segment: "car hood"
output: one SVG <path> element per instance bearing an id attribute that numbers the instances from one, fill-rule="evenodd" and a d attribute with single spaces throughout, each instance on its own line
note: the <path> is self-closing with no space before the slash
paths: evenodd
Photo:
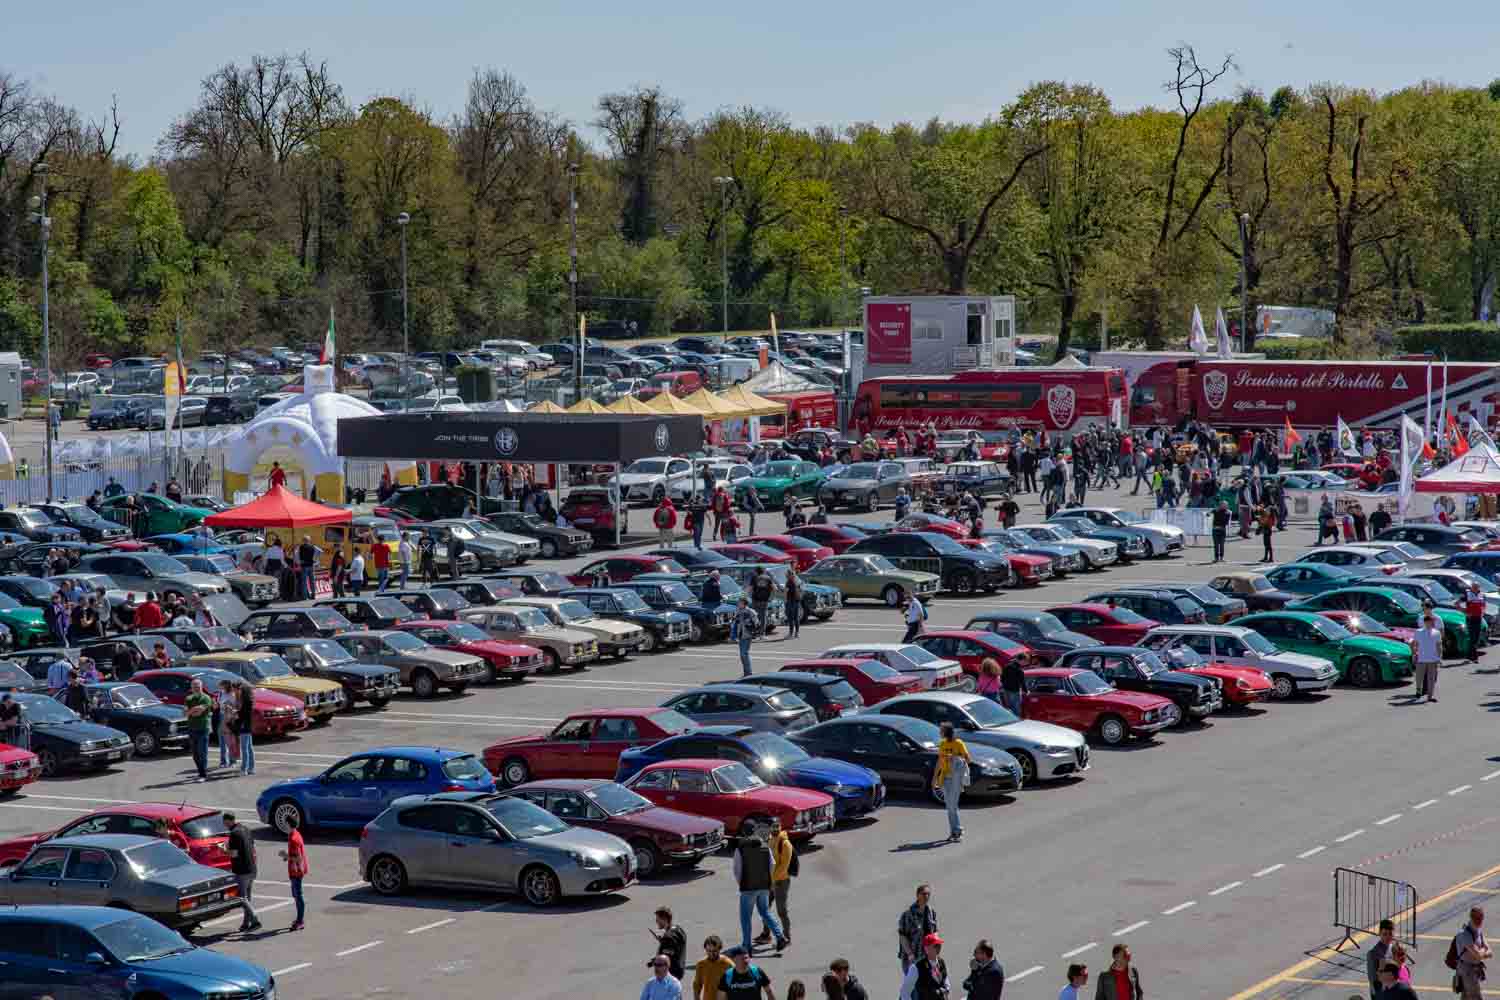
<path id="1" fill-rule="evenodd" d="M 1084 697 L 1107 698 L 1118 704 L 1126 704 L 1143 711 L 1159 708 L 1166 704 L 1170 704 L 1170 700 L 1160 695 L 1150 693 L 1118 689 L 1105 695 L 1091 696 Z"/>
<path id="2" fill-rule="evenodd" d="M 666 473 L 647 474 L 643 473 L 623 473 L 611 478 L 610 482 L 613 483 L 617 480 L 620 484 L 626 486 L 657 482 L 666 478 Z"/>
<path id="3" fill-rule="evenodd" d="M 39 608 L 22 607 L 18 608 L 0 610 L 0 620 L 11 622 L 30 624 L 45 624 L 44 612 Z"/>
<path id="4" fill-rule="evenodd" d="M 1316 671 L 1320 671 L 1328 665 L 1328 661 L 1324 658 L 1280 649 L 1275 655 L 1263 657 L 1258 661 L 1264 670 L 1277 665 L 1293 667 Z"/>
<path id="5" fill-rule="evenodd" d="M 830 798 L 827 794 L 819 791 L 786 786 L 771 785 L 746 793 L 754 799 L 774 803 L 798 810 L 810 810 L 829 804 Z"/>
<path id="6" fill-rule="evenodd" d="M 660 806 L 653 806 L 626 815 L 610 817 L 615 822 L 625 822 L 648 830 L 685 836 L 693 834 L 709 832 L 722 826 L 720 821 Z"/>
<path id="7" fill-rule="evenodd" d="M 459 667 L 471 664 L 476 659 L 473 655 L 436 648 L 400 653 L 400 658 L 410 661 L 419 662 L 439 663 L 452 667 Z"/>
<path id="8" fill-rule="evenodd" d="M 600 618 L 596 618 L 582 623 L 573 623 L 562 630 L 596 634 L 603 636 L 620 637 L 631 635 L 640 631 L 639 626 L 618 621 Z"/>
<path id="9" fill-rule="evenodd" d="M 265 711 L 275 709 L 289 708 L 300 709 L 304 707 L 304 699 L 286 693 L 256 686 L 253 690 L 253 706 L 255 711 Z"/>
<path id="10" fill-rule="evenodd" d="M 315 678 L 297 676 L 299 677 L 274 677 L 261 681 L 258 685 L 272 690 L 303 695 L 322 693 L 341 690 L 337 682 Z"/>
<path id="11" fill-rule="evenodd" d="M 1014 757 L 1006 751 L 997 747 L 980 744 L 978 746 L 969 748 L 971 761 L 975 764 L 1003 767 L 1020 771 L 1020 766 Z"/>
<path id="12" fill-rule="evenodd" d="M 77 722 L 75 723 L 33 723 L 34 730 L 39 733 L 73 742 L 82 743 L 87 741 L 112 739 L 116 737 L 126 737 L 124 733 L 110 727 L 90 722 Z"/>
<path id="13" fill-rule="evenodd" d="M 829 758 L 813 757 L 787 766 L 782 770 L 785 774 L 799 781 L 815 782 L 820 785 L 847 784 L 866 786 L 871 785 L 879 779 L 869 770 L 862 766 Z"/>
<path id="14" fill-rule="evenodd" d="M 974 736 L 993 735 L 1022 740 L 1041 745 L 1063 746 L 1074 748 L 1086 744 L 1086 737 L 1081 733 L 1071 729 L 1049 723 L 1023 719 L 1011 724 L 966 734 L 965 739 Z"/>
<path id="15" fill-rule="evenodd" d="M 1041 641 L 1053 643 L 1071 649 L 1080 649 L 1100 645 L 1099 640 L 1070 630 L 1062 630 L 1049 633 L 1041 637 Z"/>
<path id="16" fill-rule="evenodd" d="M 149 705 L 126 709 L 115 709 L 115 713 L 149 717 L 164 720 L 169 722 L 185 720 L 186 716 L 184 709 L 178 706 L 163 704 Z"/>
<path id="17" fill-rule="evenodd" d="M 1364 634 L 1342 641 L 1342 646 L 1346 649 L 1368 652 L 1385 656 L 1394 656 L 1398 658 L 1410 658 L 1411 654 L 1410 648 L 1405 643 L 1395 640 L 1372 635 Z"/>
<path id="18" fill-rule="evenodd" d="M 225 579 L 231 582 L 237 580 L 245 582 L 253 586 L 265 584 L 276 585 L 278 581 L 274 578 L 263 574 L 238 570 L 226 575 Z"/>
<path id="19" fill-rule="evenodd" d="M 198 948 L 192 951 L 132 965 L 132 970 L 146 977 L 161 976 L 185 984 L 190 981 L 198 992 L 205 995 L 212 993 L 257 995 L 268 989 L 270 977 L 260 968 L 243 959 L 204 948 Z"/>
<path id="20" fill-rule="evenodd" d="M 1262 600 L 1280 600 L 1286 602 L 1291 602 L 1301 600 L 1303 595 L 1279 589 L 1271 589 L 1244 595 L 1239 594 L 1231 595 L 1245 602 L 1248 606 L 1251 599 Z"/>
<path id="21" fill-rule="evenodd" d="M 334 664 L 326 668 L 331 673 L 360 678 L 393 676 L 400 673 L 395 668 L 382 665 L 362 663 L 350 663 L 346 662 Z"/>
<path id="22" fill-rule="evenodd" d="M 621 839 L 615 835 L 582 827 L 572 827 L 567 830 L 521 841 L 524 845 L 548 848 L 559 851 L 585 851 L 614 855 L 631 853 L 631 848 Z"/>
<path id="23" fill-rule="evenodd" d="M 196 590 L 219 592 L 229 589 L 228 583 L 223 577 L 200 572 L 190 571 L 185 573 L 157 577 L 159 587 L 169 584 L 180 584 Z"/>
<path id="24" fill-rule="evenodd" d="M 753 477 L 747 480 L 742 480 L 740 485 L 752 488 L 781 488 L 789 485 L 794 481 L 794 477 Z"/>
<path id="25" fill-rule="evenodd" d="M 1153 675 L 1150 679 L 1152 683 L 1175 685 L 1196 688 L 1212 687 L 1212 682 L 1208 678 L 1177 670 L 1168 670 Z"/>

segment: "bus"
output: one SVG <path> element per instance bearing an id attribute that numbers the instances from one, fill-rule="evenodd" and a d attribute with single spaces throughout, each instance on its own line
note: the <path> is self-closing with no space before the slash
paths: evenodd
<path id="1" fill-rule="evenodd" d="M 1124 427 L 1128 406 L 1124 375 L 1118 368 L 1050 368 L 1022 367 L 985 370 L 971 370 L 943 376 L 898 376 L 869 379 L 860 384 L 850 414 L 850 426 L 860 433 L 934 424 L 939 430 L 1007 431 L 1012 429 L 1075 432 L 1097 425 Z"/>

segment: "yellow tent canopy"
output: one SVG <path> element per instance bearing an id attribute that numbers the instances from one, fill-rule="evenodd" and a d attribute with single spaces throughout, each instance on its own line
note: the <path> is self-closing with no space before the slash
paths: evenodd
<path id="1" fill-rule="evenodd" d="M 737 408 L 741 416 L 766 416 L 783 415 L 786 410 L 785 404 L 760 397 L 739 385 L 735 385 L 719 395 L 722 400 Z"/>
<path id="2" fill-rule="evenodd" d="M 701 416 L 705 415 L 703 411 L 670 392 L 664 391 L 652 399 L 646 404 L 652 411 L 662 414 Z"/>
<path id="3" fill-rule="evenodd" d="M 705 388 L 700 389 L 684 398 L 684 402 L 688 403 L 711 418 L 730 418 L 740 416 L 741 410 Z"/>
<path id="4" fill-rule="evenodd" d="M 606 407 L 609 412 L 631 414 L 658 415 L 660 411 L 654 410 L 635 396 L 630 395 L 622 397 Z"/>
<path id="5" fill-rule="evenodd" d="M 527 412 L 536 413 L 550 413 L 554 414 L 566 412 L 563 407 L 550 400 L 545 400 L 530 408 Z"/>
<path id="6" fill-rule="evenodd" d="M 566 412 L 573 413 L 602 414 L 610 412 L 601 404 L 591 398 L 585 398 L 567 408 Z"/>

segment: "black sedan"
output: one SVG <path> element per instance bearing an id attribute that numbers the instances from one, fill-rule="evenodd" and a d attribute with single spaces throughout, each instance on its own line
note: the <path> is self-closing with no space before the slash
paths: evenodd
<path id="1" fill-rule="evenodd" d="M 396 599 L 423 618 L 441 620 L 457 620 L 459 612 L 471 606 L 457 591 L 444 587 L 437 587 L 426 590 L 386 590 L 385 594 Z"/>
<path id="2" fill-rule="evenodd" d="M 1155 694 L 1172 700 L 1178 712 L 1177 723 L 1203 719 L 1222 706 L 1222 694 L 1215 679 L 1172 669 L 1152 650 L 1130 646 L 1100 646 L 1066 654 L 1057 661 L 1057 667 L 1090 670 L 1122 690 Z"/>
<path id="3" fill-rule="evenodd" d="M 39 694 L 14 695 L 31 727 L 31 750 L 39 756 L 44 777 L 54 777 L 67 770 L 100 769 L 128 759 L 133 755 L 134 747 L 130 736 L 117 729 L 86 721 L 51 697 Z"/>
<path id="4" fill-rule="evenodd" d="M 901 716 L 857 715 L 830 720 L 800 731 L 788 738 L 815 756 L 830 757 L 861 765 L 879 774 L 889 791 L 928 795 L 937 800 L 939 794 L 931 788 L 938 757 L 939 728 L 927 721 Z M 963 795 L 974 797 L 1001 795 L 1020 789 L 1023 780 L 1021 766 L 1010 754 L 994 748 L 969 744 L 971 780 Z"/>
<path id="5" fill-rule="evenodd" d="M 1047 612 L 1016 609 L 985 612 L 972 618 L 964 628 L 993 632 L 1006 636 L 1032 649 L 1043 665 L 1050 665 L 1060 656 L 1070 651 L 1099 645 L 1098 640 L 1067 629 L 1057 617 Z"/>
<path id="6" fill-rule="evenodd" d="M 58 590 L 57 585 L 34 576 L 12 575 L 0 576 L 0 592 L 13 598 L 24 606 L 45 609 L 51 602 L 53 594 Z M 32 551 L 39 551 L 44 561 L 49 546 L 42 545 L 29 547 L 23 551 L 22 556 Z M 36 564 L 40 568 L 41 560 Z"/>
<path id="7" fill-rule="evenodd" d="M 179 749 L 187 746 L 188 736 L 185 710 L 181 707 L 163 703 L 152 691 L 141 684 L 128 682 L 103 682 L 87 685 L 90 721 L 121 731 L 131 738 L 136 756 L 149 757 L 164 749 Z"/>
<path id="8" fill-rule="evenodd" d="M 45 647 L 34 647 L 11 651 L 5 654 L 6 660 L 19 666 L 42 684 L 44 690 L 48 670 L 52 663 L 60 659 L 68 661 L 71 666 L 77 667 L 80 655 L 79 648 Z"/>
<path id="9" fill-rule="evenodd" d="M 457 592 L 472 605 L 482 606 L 496 604 L 511 598 L 522 596 L 521 588 L 496 580 L 486 579 L 470 579 L 466 580 L 448 582 L 447 588 Z"/>
<path id="10" fill-rule="evenodd" d="M 76 529 L 84 540 L 91 542 L 104 542 L 128 537 L 129 532 L 126 527 L 105 518 L 83 503 L 69 502 L 51 502 L 33 505 L 56 524 Z"/>
<path id="11" fill-rule="evenodd" d="M 1180 597 L 1189 598 L 1203 607 L 1209 624 L 1224 624 L 1249 612 L 1247 602 L 1237 597 L 1222 593 L 1204 584 L 1151 583 L 1143 585 L 1154 591 L 1164 591 Z"/>
<path id="12" fill-rule="evenodd" d="M 0 510 L 0 530 L 24 536 L 36 542 L 78 541 L 82 536 L 78 529 L 55 523 L 46 513 L 34 508 L 14 508 Z"/>
<path id="13" fill-rule="evenodd" d="M 316 602 L 316 606 L 331 608 L 361 629 L 387 629 L 395 627 L 398 623 L 418 618 L 422 616 L 394 597 L 374 595 L 366 597 L 324 598 Z"/>
<path id="14" fill-rule="evenodd" d="M 361 700 L 377 709 L 384 708 L 398 691 L 401 684 L 400 671 L 394 667 L 360 662 L 341 645 L 331 639 L 300 638 L 267 640 L 254 643 L 248 649 L 272 652 L 281 656 L 298 675 L 335 681 L 342 685 L 349 708 Z"/>

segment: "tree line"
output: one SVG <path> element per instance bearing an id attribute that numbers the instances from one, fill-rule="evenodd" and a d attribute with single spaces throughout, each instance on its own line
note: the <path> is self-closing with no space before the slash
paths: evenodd
<path id="1" fill-rule="evenodd" d="M 727 298 L 730 328 L 763 328 L 773 310 L 783 326 L 856 324 L 861 287 L 880 293 L 1009 293 L 1019 298 L 1023 332 L 1057 336 L 1059 352 L 1107 324 L 1112 342 L 1157 348 L 1184 344 L 1191 306 L 1296 305 L 1334 309 L 1345 344 L 1407 324 L 1473 320 L 1487 312 L 1500 259 L 1500 80 L 1483 89 L 1425 82 L 1385 95 L 1329 83 L 1265 93 L 1229 86 L 1234 61 L 1181 46 L 1166 53 L 1161 106 L 1122 112 L 1089 83 L 1037 82 L 981 123 L 940 122 L 802 129 L 778 111 L 747 105 L 690 118 L 681 100 L 649 85 L 600 96 L 591 122 L 568 122 L 511 75 L 493 68 L 474 72 L 462 110 L 445 120 L 410 101 L 382 95 L 355 107 L 325 63 L 308 54 L 259 55 L 214 70 L 144 163 L 117 150 L 130 113 L 113 102 L 98 116 L 65 106 L 0 66 L 0 346 L 35 356 L 40 338 L 40 232 L 28 203 L 45 181 L 49 196 L 52 349 L 70 365 L 86 354 L 165 351 L 180 323 L 190 350 L 220 350 L 253 343 L 316 342 L 333 308 L 343 348 L 399 345 L 404 234 L 412 347 L 432 350 L 493 337 L 557 338 L 571 325 L 570 198 L 576 199 L 577 309 L 594 320 L 633 320 L 644 333 L 717 328 Z"/>

